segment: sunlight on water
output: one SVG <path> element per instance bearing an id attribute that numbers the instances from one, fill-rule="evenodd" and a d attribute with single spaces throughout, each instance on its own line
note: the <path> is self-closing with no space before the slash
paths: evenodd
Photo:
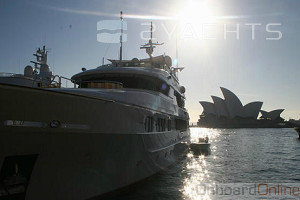
<path id="1" fill-rule="evenodd" d="M 181 191 L 184 195 L 184 199 L 195 200 L 209 200 L 212 198 L 208 195 L 204 193 L 206 192 L 200 190 L 203 188 L 199 186 L 204 183 L 209 183 L 214 184 L 212 180 L 210 180 L 210 165 L 206 161 L 207 157 L 203 155 L 197 156 L 189 152 L 187 162 L 185 167 L 188 172 L 183 182 L 183 187 Z M 207 136 L 210 142 L 214 142 L 220 133 L 220 130 L 215 129 L 199 128 L 191 128 L 191 142 L 197 142 L 199 137 L 203 138 Z M 212 145 L 211 149 L 214 151 L 217 147 Z M 213 159 L 217 159 L 217 157 L 213 155 Z"/>
<path id="2" fill-rule="evenodd" d="M 207 156 L 194 154 L 190 151 L 180 162 L 169 169 L 148 180 L 139 189 L 131 191 L 127 196 L 123 196 L 112 200 L 121 200 L 125 199 L 136 200 L 144 199 L 145 200 L 159 199 L 168 200 L 220 200 L 243 199 L 260 199 L 261 195 L 255 194 L 250 194 L 250 190 L 253 184 L 266 183 L 300 183 L 300 177 L 299 167 L 300 159 L 300 140 L 298 140 L 298 134 L 292 129 L 218 129 L 190 128 L 191 134 L 192 142 L 196 142 L 198 138 L 208 136 L 211 144 L 211 154 Z M 245 193 L 235 193 L 235 190 L 230 190 L 230 188 L 240 188 L 246 187 Z M 276 199 L 296 199 L 281 197 Z M 266 199 L 273 199 L 275 198 L 263 198 Z M 285 196 L 289 198 L 294 196 Z"/>
<path id="3" fill-rule="evenodd" d="M 210 141 L 215 141 L 217 136 L 219 135 L 221 130 L 220 129 L 216 129 L 200 128 L 192 128 L 190 129 L 191 135 L 191 142 L 197 142 L 199 137 L 203 138 L 207 136 L 208 136 Z"/>

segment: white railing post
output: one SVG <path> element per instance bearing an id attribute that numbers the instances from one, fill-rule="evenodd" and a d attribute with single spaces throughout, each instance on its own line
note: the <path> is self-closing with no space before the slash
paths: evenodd
<path id="1" fill-rule="evenodd" d="M 62 82 L 62 77 L 60 75 L 59 78 L 59 88 L 61 88 L 61 83 L 62 85 L 61 80 Z"/>

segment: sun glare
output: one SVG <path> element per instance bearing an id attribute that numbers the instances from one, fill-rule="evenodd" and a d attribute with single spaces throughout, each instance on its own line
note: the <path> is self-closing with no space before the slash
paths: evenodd
<path id="1" fill-rule="evenodd" d="M 178 17 L 179 20 L 184 23 L 190 23 L 194 24 L 205 23 L 211 23 L 215 20 L 213 15 L 211 6 L 209 2 L 210 1 L 204 0 L 199 1 L 193 0 L 188 0 L 184 8 L 179 12 Z"/>

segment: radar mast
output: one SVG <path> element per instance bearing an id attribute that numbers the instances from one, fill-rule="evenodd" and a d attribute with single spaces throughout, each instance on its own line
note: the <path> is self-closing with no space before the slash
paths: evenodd
<path id="1" fill-rule="evenodd" d="M 47 57 L 48 51 L 46 51 L 46 47 L 44 45 L 42 49 L 38 48 L 35 54 L 33 54 L 36 58 L 37 61 L 29 61 L 34 64 L 35 68 L 35 70 L 40 69 L 40 67 L 39 66 L 48 64 L 47 63 Z"/>
<path id="2" fill-rule="evenodd" d="M 152 60 L 154 48 L 159 45 L 163 45 L 165 43 L 157 43 L 159 42 L 153 43 L 152 39 L 153 37 L 153 27 L 152 22 L 151 20 L 150 34 L 150 38 L 149 42 L 143 45 L 141 45 L 140 49 L 146 49 L 146 53 L 149 55 L 150 59 L 150 61 Z"/>

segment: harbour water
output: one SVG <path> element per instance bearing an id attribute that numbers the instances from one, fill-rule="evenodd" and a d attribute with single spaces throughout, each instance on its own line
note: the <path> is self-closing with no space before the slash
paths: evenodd
<path id="1" fill-rule="evenodd" d="M 217 129 L 191 128 L 191 137 L 192 141 L 196 141 L 198 137 L 203 137 L 208 136 L 211 144 L 211 155 L 205 156 L 196 156 L 189 152 L 179 163 L 160 173 L 144 181 L 137 186 L 119 194 L 110 199 L 132 199 L 136 200 L 141 199 L 147 200 L 154 199 L 160 200 L 179 199 L 185 200 L 216 199 L 258 199 L 262 198 L 275 199 L 300 199 L 300 141 L 296 132 L 292 129 Z M 292 193 L 288 187 L 296 189 Z"/>

